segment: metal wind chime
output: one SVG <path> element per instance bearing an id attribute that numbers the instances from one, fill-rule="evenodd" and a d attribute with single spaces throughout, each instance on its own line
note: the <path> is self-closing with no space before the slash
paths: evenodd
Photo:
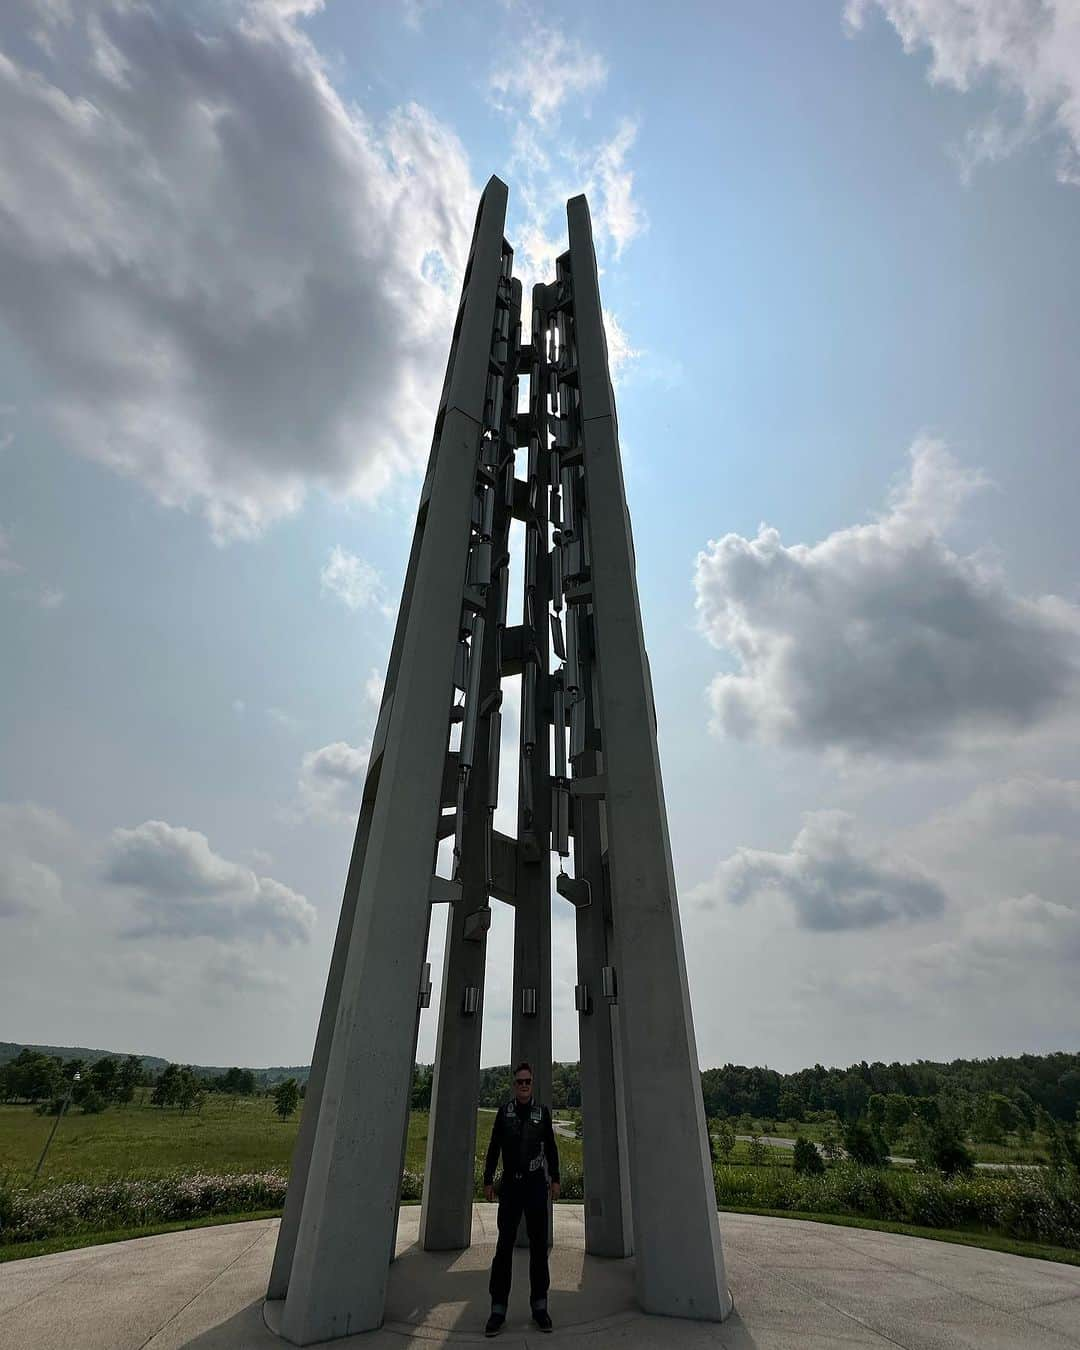
<path id="1" fill-rule="evenodd" d="M 568 203 L 569 243 L 551 283 L 533 287 L 530 335 L 522 335 L 520 282 L 512 276 L 513 251 L 503 237 L 507 189 L 493 177 L 481 198 L 421 499 L 269 1290 L 285 1338 L 304 1345 L 380 1325 L 393 1246 L 418 1020 L 432 993 L 426 951 L 432 904 L 448 904 L 448 917 L 419 1241 L 428 1250 L 460 1249 L 470 1244 L 486 952 L 493 898 L 514 907 L 512 1059 L 532 1062 L 536 1097 L 551 1100 L 551 916 L 553 903 L 569 902 L 575 910 L 587 1252 L 635 1258 L 638 1299 L 648 1311 L 720 1320 L 730 1309 L 718 1231 L 656 742 L 653 697 L 643 639 L 588 205 L 582 196 Z M 504 679 L 520 679 L 517 827 L 513 837 L 496 830 Z M 509 623 L 511 525 L 524 532 L 521 623 Z M 440 841 L 453 839 L 450 876 L 435 873 Z M 560 859 L 553 898 L 551 854 Z"/>

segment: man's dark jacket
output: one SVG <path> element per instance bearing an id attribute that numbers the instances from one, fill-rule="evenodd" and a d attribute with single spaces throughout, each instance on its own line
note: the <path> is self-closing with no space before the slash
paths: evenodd
<path id="1" fill-rule="evenodd" d="M 498 1160 L 501 1153 L 503 1182 L 510 1180 L 534 1179 L 546 1165 L 548 1180 L 559 1182 L 559 1160 L 550 1111 L 547 1107 L 531 1102 L 524 1105 L 511 1101 L 500 1107 L 496 1115 L 487 1152 L 484 1173 L 484 1185 L 492 1185 Z"/>

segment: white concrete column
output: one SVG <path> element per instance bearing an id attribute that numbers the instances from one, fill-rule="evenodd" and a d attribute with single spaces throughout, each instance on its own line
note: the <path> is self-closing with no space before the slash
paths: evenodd
<path id="1" fill-rule="evenodd" d="M 607 790 L 605 802 L 626 1105 L 638 1301 L 646 1312 L 721 1321 L 733 1306 L 725 1278 L 655 730 L 655 710 L 640 615 L 630 523 L 626 505 L 588 205 L 582 195 L 568 202 L 571 267 L 591 552 L 591 574 L 599 687 L 599 712 Z"/>

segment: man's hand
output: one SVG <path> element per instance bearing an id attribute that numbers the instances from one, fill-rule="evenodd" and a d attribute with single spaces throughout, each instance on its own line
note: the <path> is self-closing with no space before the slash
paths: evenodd
<path id="1" fill-rule="evenodd" d="M 550 1190 L 552 1201 L 558 1201 L 561 1191 L 561 1185 L 559 1181 L 552 1181 L 550 1185 Z"/>
<path id="2" fill-rule="evenodd" d="M 484 1193 L 485 1199 L 489 1202 L 493 1202 L 495 1198 L 494 1186 L 491 1184 L 484 1184 Z"/>

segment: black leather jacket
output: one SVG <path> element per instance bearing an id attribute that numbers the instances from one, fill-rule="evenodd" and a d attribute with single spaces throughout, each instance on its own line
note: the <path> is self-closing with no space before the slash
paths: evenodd
<path id="1" fill-rule="evenodd" d="M 496 1115 L 487 1152 L 484 1173 L 484 1185 L 493 1184 L 497 1162 L 501 1154 L 503 1180 L 520 1180 L 534 1176 L 546 1166 L 547 1179 L 555 1182 L 559 1181 L 559 1161 L 550 1110 L 545 1106 L 532 1102 L 522 1106 L 512 1100 L 500 1107 Z"/>

